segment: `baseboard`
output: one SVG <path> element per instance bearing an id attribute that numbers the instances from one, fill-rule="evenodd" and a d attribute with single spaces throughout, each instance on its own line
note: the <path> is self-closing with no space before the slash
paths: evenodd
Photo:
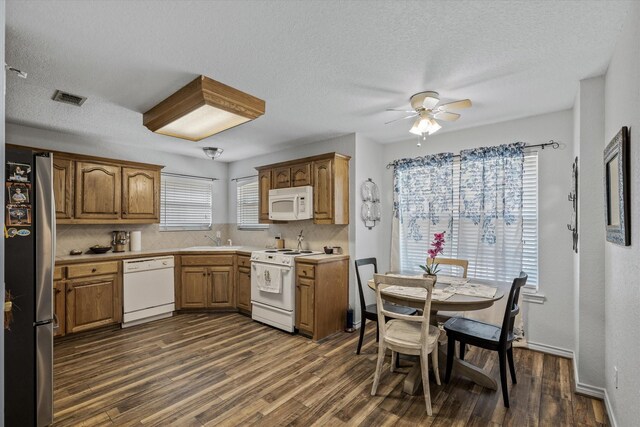
<path id="1" fill-rule="evenodd" d="M 526 348 L 536 351 L 570 359 L 574 359 L 574 351 L 544 344 L 527 341 Z"/>
<path id="2" fill-rule="evenodd" d="M 605 388 L 604 395 L 604 400 L 605 406 L 609 420 L 611 426 L 613 427 L 617 427 L 617 422 L 615 418 L 612 406 L 607 392 Z"/>
<path id="3" fill-rule="evenodd" d="M 360 321 L 356 322 L 354 322 L 354 329 L 359 329 L 361 325 L 362 322 Z"/>

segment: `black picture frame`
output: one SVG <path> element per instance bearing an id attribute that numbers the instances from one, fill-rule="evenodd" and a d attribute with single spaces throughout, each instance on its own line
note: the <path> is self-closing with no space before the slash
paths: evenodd
<path id="1" fill-rule="evenodd" d="M 629 134 L 628 129 L 625 125 L 615 136 L 607 146 L 604 152 L 605 222 L 607 241 L 624 246 L 630 246 L 630 214 L 629 191 Z"/>

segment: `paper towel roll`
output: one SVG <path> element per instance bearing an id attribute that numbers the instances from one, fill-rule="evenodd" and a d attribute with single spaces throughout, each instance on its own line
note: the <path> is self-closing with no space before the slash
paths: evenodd
<path id="1" fill-rule="evenodd" d="M 141 231 L 131 231 L 130 234 L 130 250 L 133 251 L 141 251 Z"/>

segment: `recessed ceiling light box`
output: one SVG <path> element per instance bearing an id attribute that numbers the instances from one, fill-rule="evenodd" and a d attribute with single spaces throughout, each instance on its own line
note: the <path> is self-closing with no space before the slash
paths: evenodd
<path id="1" fill-rule="evenodd" d="M 200 76 L 143 114 L 143 125 L 153 132 L 193 141 L 197 141 L 260 117 L 265 111 L 265 101 L 204 76 Z"/>

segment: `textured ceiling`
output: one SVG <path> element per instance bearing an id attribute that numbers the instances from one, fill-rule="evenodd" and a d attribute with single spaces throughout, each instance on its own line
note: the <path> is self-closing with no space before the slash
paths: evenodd
<path id="1" fill-rule="evenodd" d="M 223 162 L 259 155 L 283 146 L 317 141 L 354 131 L 382 144 L 410 139 L 410 120 L 383 125 L 401 114 L 383 111 L 387 108 L 407 107 L 409 95 L 422 90 L 438 90 L 445 101 L 469 97 L 474 104 L 457 123 L 445 123 L 442 132 L 570 108 L 580 79 L 605 73 L 629 2 L 603 1 L 370 1 L 23 1 L 7 0 L 6 63 L 30 73 L 27 81 L 10 75 L 7 81 L 7 121 L 88 136 L 88 140 L 142 147 L 202 157 L 201 146 L 224 147 Z M 150 133 L 142 124 L 142 113 L 201 73 L 266 100 L 266 115 L 254 121 L 196 143 Z M 50 101 L 56 88 L 89 97 L 81 108 Z"/>

